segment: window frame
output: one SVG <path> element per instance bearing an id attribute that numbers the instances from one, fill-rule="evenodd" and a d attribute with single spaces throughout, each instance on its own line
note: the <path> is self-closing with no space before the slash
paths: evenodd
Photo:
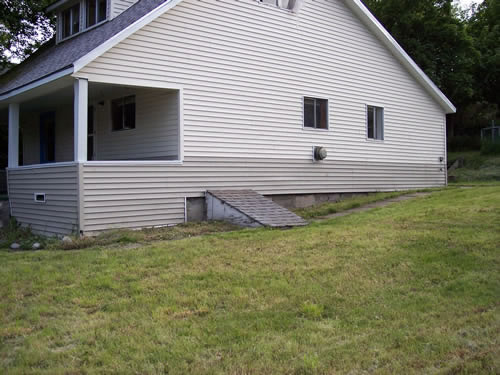
<path id="1" fill-rule="evenodd" d="M 302 97 L 302 126 L 303 130 L 312 131 L 322 131 L 326 132 L 330 131 L 330 102 L 329 98 L 315 95 L 305 95 L 303 96 Z M 326 102 L 326 128 L 314 127 L 306 126 L 305 121 L 305 103 L 306 99 L 323 100 L 327 101 Z M 316 117 L 316 111 L 314 111 L 315 115 Z"/>
<path id="2" fill-rule="evenodd" d="M 88 30 L 101 24 L 107 21 L 108 20 L 109 10 L 109 1 L 105 0 L 106 4 L 106 13 L 104 19 L 100 21 L 98 21 L 99 9 L 99 0 L 82 0 L 82 3 L 84 3 L 85 14 L 84 15 L 84 26 L 83 30 Z M 87 8 L 88 10 L 88 5 L 90 1 L 94 1 L 96 3 L 95 14 L 95 22 L 94 24 L 89 26 L 87 23 L 88 19 Z"/>
<path id="3" fill-rule="evenodd" d="M 75 2 L 72 2 L 58 13 L 58 24 L 59 30 L 58 34 L 60 41 L 69 39 L 79 34 L 82 30 L 82 1 L 80 0 Z M 79 8 L 79 12 L 78 19 L 79 17 L 78 31 L 73 33 L 73 13 L 72 9 L 78 6 Z M 69 26 L 70 34 L 66 36 L 64 34 L 64 13 L 69 11 L 70 17 Z"/>
<path id="4" fill-rule="evenodd" d="M 285 8 L 279 5 L 279 2 L 282 0 L 268 0 L 266 1 L 271 1 L 275 3 L 273 4 L 265 1 L 267 0 L 257 0 L 258 3 L 262 5 L 270 7 L 275 8 L 289 12 L 292 12 L 293 8 L 293 6 L 290 8 Z M 290 5 L 290 1 L 292 1 L 293 0 L 288 0 Z"/>
<path id="5" fill-rule="evenodd" d="M 367 141 L 374 142 L 385 142 L 385 107 L 381 105 L 367 104 L 365 106 L 365 136 Z M 374 109 L 374 137 L 369 137 L 368 122 L 369 118 L 368 115 L 370 107 Z M 381 138 L 377 138 L 377 110 L 381 110 L 382 127 L 381 132 Z"/>
<path id="6" fill-rule="evenodd" d="M 110 16 L 110 0 L 105 0 L 106 4 L 106 13 L 105 18 L 101 21 L 94 24 L 90 26 L 87 26 L 87 5 L 90 0 L 79 0 L 72 2 L 57 12 L 57 29 L 56 33 L 57 37 L 57 43 L 65 41 L 70 39 L 82 33 L 90 30 L 101 25 L 109 20 Z M 79 3 L 79 28 L 78 32 L 73 33 L 68 36 L 64 36 L 64 30 L 63 13 L 69 9 L 77 5 Z M 98 12 L 96 7 L 96 17 Z M 97 6 L 99 1 L 92 0 L 97 2 Z"/>
<path id="7" fill-rule="evenodd" d="M 137 98 L 135 93 L 130 95 L 126 95 L 115 98 L 110 100 L 110 113 L 110 117 L 111 133 L 127 131 L 132 131 L 137 129 Z M 124 113 L 125 104 L 121 107 L 123 108 L 122 113 L 122 129 L 115 129 L 114 125 L 113 102 L 121 100 L 123 101 L 127 99 L 133 97 L 134 101 L 134 127 L 130 128 L 123 127 L 125 120 L 125 111 Z"/>

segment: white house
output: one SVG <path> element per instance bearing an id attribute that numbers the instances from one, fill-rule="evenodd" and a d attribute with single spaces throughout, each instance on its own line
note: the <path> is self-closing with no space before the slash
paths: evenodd
<path id="1" fill-rule="evenodd" d="M 35 231 L 48 234 L 82 233 L 91 234 L 111 228 L 136 228 L 176 224 L 186 221 L 186 205 L 202 198 L 208 189 L 251 189 L 268 196 L 385 191 L 446 185 L 446 151 L 445 114 L 456 112 L 452 104 L 358 0 L 58 0 L 48 8 L 57 14 L 57 36 L 31 57 L 3 77 L 0 86 L 0 108 L 9 112 L 9 152 L 8 185 L 12 216 Z M 324 161 L 313 158 L 313 148 L 322 146 L 329 153 Z"/>

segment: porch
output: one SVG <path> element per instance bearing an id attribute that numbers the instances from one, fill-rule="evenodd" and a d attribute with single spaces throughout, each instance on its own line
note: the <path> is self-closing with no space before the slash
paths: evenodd
<path id="1" fill-rule="evenodd" d="M 21 225 L 30 227 L 35 232 L 51 235 L 76 233 L 89 234 L 106 229 L 156 226 L 174 224 L 184 221 L 184 197 L 167 197 L 165 175 L 157 176 L 164 167 L 182 164 L 182 93 L 180 89 L 113 84 L 66 77 L 65 78 L 14 97 L 8 108 L 9 135 L 8 186 L 11 214 Z M 159 178 L 160 184 L 146 184 L 148 171 L 152 169 L 151 173 Z"/>

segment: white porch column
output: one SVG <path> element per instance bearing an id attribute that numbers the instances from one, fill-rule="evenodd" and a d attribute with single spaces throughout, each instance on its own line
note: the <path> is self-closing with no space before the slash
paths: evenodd
<path id="1" fill-rule="evenodd" d="M 80 79 L 76 78 L 74 85 L 74 161 L 79 162 L 83 162 L 87 161 L 87 147 L 88 131 L 87 129 L 88 125 L 87 121 L 88 113 L 88 81 L 85 79 Z"/>
<path id="2" fill-rule="evenodd" d="M 18 103 L 10 103 L 9 106 L 9 119 L 8 142 L 8 168 L 15 168 L 19 166 L 19 109 L 20 107 Z"/>

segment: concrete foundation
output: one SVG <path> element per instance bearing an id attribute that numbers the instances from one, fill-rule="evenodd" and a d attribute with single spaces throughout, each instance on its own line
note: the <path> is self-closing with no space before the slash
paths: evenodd
<path id="1" fill-rule="evenodd" d="M 337 202 L 347 198 L 350 198 L 356 196 L 365 196 L 370 194 L 368 193 L 325 193 L 321 194 L 304 194 L 276 195 L 272 195 L 266 196 L 271 199 L 278 204 L 288 209 L 305 208 L 315 205 L 328 202 Z"/>
<path id="2" fill-rule="evenodd" d="M 187 198 L 186 204 L 187 216 L 187 222 L 199 222 L 207 220 L 206 203 L 204 197 L 197 197 L 193 198 Z"/>
<path id="3" fill-rule="evenodd" d="M 351 198 L 357 196 L 365 196 L 371 193 L 324 193 L 322 194 L 300 194 L 278 195 L 268 195 L 266 197 L 272 200 L 279 205 L 288 209 L 305 208 L 328 202 L 337 202 L 347 198 Z M 188 222 L 198 222 L 207 220 L 207 207 L 206 198 L 187 198 L 187 218 Z"/>

